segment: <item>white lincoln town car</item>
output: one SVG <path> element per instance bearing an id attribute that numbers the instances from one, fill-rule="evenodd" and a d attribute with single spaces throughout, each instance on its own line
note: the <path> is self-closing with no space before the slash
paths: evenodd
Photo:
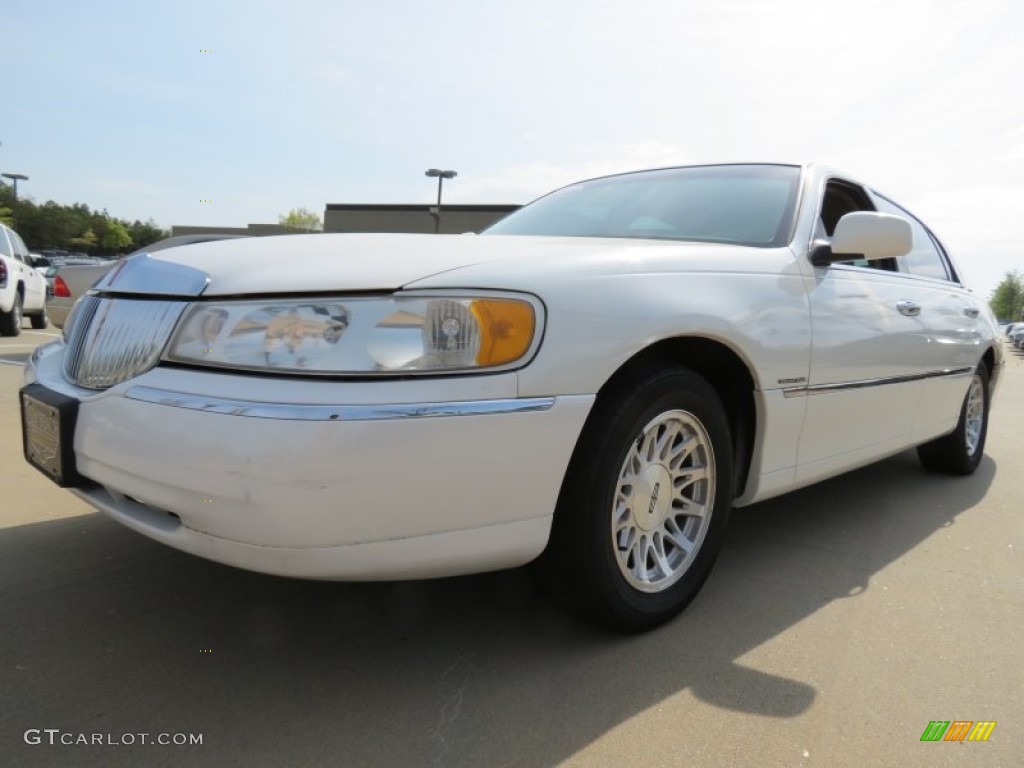
<path id="1" fill-rule="evenodd" d="M 729 512 L 915 447 L 926 468 L 954 474 L 973 473 L 983 456 L 990 404 L 1003 362 L 995 321 L 985 303 L 964 286 L 954 263 L 930 229 L 895 202 L 850 176 L 818 165 L 735 164 L 658 169 L 590 180 L 554 191 L 476 235 L 327 234 L 219 241 L 135 256 L 121 263 L 76 304 L 61 340 L 38 349 L 27 365 L 21 399 L 25 456 L 31 464 L 99 510 L 148 537 L 205 558 L 266 573 L 317 579 L 416 579 L 514 567 L 534 561 L 557 597 L 594 621 L 629 631 L 651 628 L 680 612 L 702 587 L 722 542 Z"/>

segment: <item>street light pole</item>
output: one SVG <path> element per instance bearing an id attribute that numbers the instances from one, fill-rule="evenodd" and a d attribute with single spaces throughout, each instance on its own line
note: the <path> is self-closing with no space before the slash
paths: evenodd
<path id="1" fill-rule="evenodd" d="M 29 180 L 29 177 L 23 174 L 2 173 L 0 176 L 12 180 L 14 202 L 17 202 L 18 181 L 21 180 L 25 181 Z"/>
<path id="2" fill-rule="evenodd" d="M 432 168 L 426 171 L 425 175 L 428 177 L 436 177 L 438 180 L 438 192 L 436 209 L 432 212 L 435 219 L 435 234 L 439 233 L 440 227 L 443 179 L 451 179 L 457 176 L 457 172 L 453 170 L 443 170 Z"/>

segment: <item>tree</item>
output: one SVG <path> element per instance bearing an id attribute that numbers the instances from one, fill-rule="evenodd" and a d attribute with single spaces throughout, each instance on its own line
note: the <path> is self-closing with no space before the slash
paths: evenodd
<path id="1" fill-rule="evenodd" d="M 169 232 L 161 228 L 151 219 L 146 222 L 141 222 L 137 220 L 130 225 L 129 232 L 135 248 L 142 248 L 156 241 L 169 237 Z"/>
<path id="2" fill-rule="evenodd" d="M 122 251 L 132 244 L 132 239 L 129 233 L 123 224 L 116 220 L 109 220 L 106 225 L 106 229 L 100 239 L 100 244 L 102 248 L 113 252 Z"/>
<path id="3" fill-rule="evenodd" d="M 288 214 L 279 216 L 279 224 L 288 228 L 306 232 L 322 231 L 323 227 L 320 217 L 317 213 L 305 208 L 291 209 Z"/>
<path id="4" fill-rule="evenodd" d="M 1024 320 L 1024 277 L 1018 271 L 1006 272 L 1004 279 L 995 288 L 989 301 L 990 306 L 998 319 L 1009 321 L 1017 321 Z"/>
<path id="5" fill-rule="evenodd" d="M 131 222 L 113 217 L 105 210 L 97 211 L 82 203 L 70 205 L 59 204 L 51 200 L 38 205 L 30 197 L 13 198 L 13 191 L 8 185 L 0 185 L 0 220 L 15 228 L 32 251 L 51 248 L 81 250 L 93 253 L 119 253 L 132 246 L 141 247 L 169 236 L 168 232 L 160 228 L 151 220 L 144 223 L 139 221 Z"/>
<path id="6" fill-rule="evenodd" d="M 13 197 L 13 193 L 11 188 L 4 184 L 0 184 L 0 221 L 8 226 L 14 227 L 16 222 L 16 202 Z"/>
<path id="7" fill-rule="evenodd" d="M 94 248 L 96 246 L 98 239 L 92 229 L 88 229 L 81 235 L 70 239 L 68 244 L 78 247 L 88 249 Z"/>
<path id="8" fill-rule="evenodd" d="M 82 208 L 61 205 L 51 200 L 36 208 L 37 215 L 30 221 L 23 222 L 19 232 L 27 242 L 34 242 L 37 248 L 65 248 L 69 246 L 71 239 L 88 229 L 90 225 L 90 213 L 87 208 L 83 212 Z"/>

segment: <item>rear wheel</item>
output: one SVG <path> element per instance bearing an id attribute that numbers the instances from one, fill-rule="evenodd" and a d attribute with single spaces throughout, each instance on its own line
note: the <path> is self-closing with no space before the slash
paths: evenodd
<path id="1" fill-rule="evenodd" d="M 956 428 L 952 433 L 917 447 L 919 459 L 927 469 L 944 473 L 964 475 L 972 474 L 977 468 L 982 458 L 987 432 L 989 408 L 989 373 L 983 362 L 978 367 L 972 379 L 963 403 Z"/>
<path id="2" fill-rule="evenodd" d="M 679 613 L 697 594 L 708 575 L 722 543 L 732 500 L 732 446 L 724 409 L 714 389 L 702 377 L 687 369 L 676 367 L 639 371 L 600 397 L 582 435 L 563 485 L 549 546 L 542 564 L 551 586 L 568 607 L 605 626 L 630 632 L 655 627 Z"/>
<path id="3" fill-rule="evenodd" d="M 30 317 L 31 325 L 33 329 L 42 330 L 47 328 L 49 323 L 47 310 L 46 310 L 45 305 L 40 312 Z"/>
<path id="4" fill-rule="evenodd" d="M 11 310 L 7 312 L 0 311 L 0 335 L 7 336 L 18 336 L 21 331 L 22 307 L 22 302 L 20 294 L 16 292 Z"/>

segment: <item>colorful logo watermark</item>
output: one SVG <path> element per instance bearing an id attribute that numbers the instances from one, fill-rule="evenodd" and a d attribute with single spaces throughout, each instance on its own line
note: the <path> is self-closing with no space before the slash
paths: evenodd
<path id="1" fill-rule="evenodd" d="M 930 721 L 919 740 L 932 742 L 937 741 L 957 742 L 972 741 L 987 741 L 996 725 L 997 721 Z"/>

